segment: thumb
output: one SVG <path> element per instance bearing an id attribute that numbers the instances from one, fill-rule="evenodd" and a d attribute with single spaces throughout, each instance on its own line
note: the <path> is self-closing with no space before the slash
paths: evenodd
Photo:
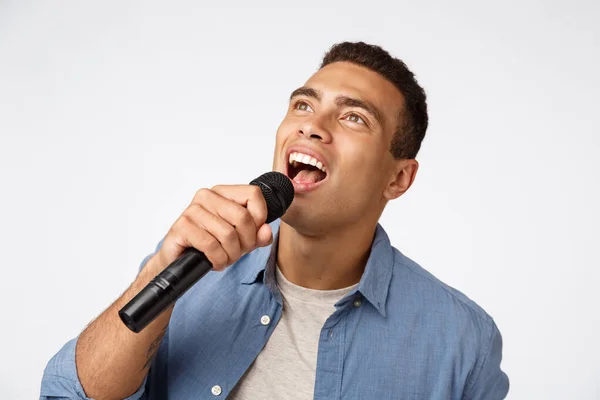
<path id="1" fill-rule="evenodd" d="M 257 233 L 257 238 L 256 247 L 262 247 L 270 245 L 273 241 L 273 237 L 272 230 L 270 225 L 265 223 L 259 229 Z"/>

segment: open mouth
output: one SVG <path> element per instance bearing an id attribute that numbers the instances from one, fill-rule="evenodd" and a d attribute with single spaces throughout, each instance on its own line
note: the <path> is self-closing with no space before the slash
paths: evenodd
<path id="1" fill-rule="evenodd" d="M 288 177 L 293 181 L 299 184 L 315 184 L 325 179 L 327 175 L 326 168 L 323 163 L 314 157 L 298 152 L 293 152 L 289 155 L 288 164 Z"/>

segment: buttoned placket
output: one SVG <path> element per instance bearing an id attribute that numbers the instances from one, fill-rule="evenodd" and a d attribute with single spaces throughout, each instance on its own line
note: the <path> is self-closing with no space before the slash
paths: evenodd
<path id="1" fill-rule="evenodd" d="M 264 341 L 261 342 L 260 349 L 264 348 L 281 316 L 282 310 L 282 303 L 277 300 L 278 296 L 270 291 L 268 301 L 260 307 L 260 310 L 256 310 L 256 315 L 250 323 L 260 328 L 256 331 L 264 337 Z M 210 388 L 210 392 L 213 398 L 226 398 L 238 382 L 232 382 L 230 386 L 232 386 L 224 390 L 220 384 L 216 383 Z M 255 358 L 246 361 L 248 369 L 255 360 Z M 266 336 L 264 330 L 267 330 Z M 258 351 L 256 356 L 261 352 Z"/>
<path id="2" fill-rule="evenodd" d="M 325 323 L 321 331 L 318 350 L 314 400 L 326 400 L 339 399 L 341 395 L 341 391 L 342 377 L 347 327 L 349 320 L 356 321 L 361 302 L 360 298 L 355 297 L 354 301 L 350 300 L 341 304 Z"/>

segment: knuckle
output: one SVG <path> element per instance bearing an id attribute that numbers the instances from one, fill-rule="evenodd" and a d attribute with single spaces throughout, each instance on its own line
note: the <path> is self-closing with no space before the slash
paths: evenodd
<path id="1" fill-rule="evenodd" d="M 244 226 L 254 222 L 251 214 L 250 213 L 247 209 L 243 207 L 239 207 L 236 213 L 235 217 L 236 225 Z"/>
<path id="2" fill-rule="evenodd" d="M 182 215 L 189 219 L 190 219 L 190 215 L 195 215 L 199 214 L 202 209 L 201 205 L 197 203 L 191 203 L 187 208 Z"/>
<path id="3" fill-rule="evenodd" d="M 224 269 L 225 266 L 227 266 L 229 261 L 227 256 L 225 252 L 219 252 L 212 255 L 211 255 L 210 259 L 212 264 L 215 269 Z"/>
<path id="4" fill-rule="evenodd" d="M 250 196 L 254 198 L 262 197 L 262 193 L 261 188 L 255 185 L 250 185 Z"/>
<path id="5" fill-rule="evenodd" d="M 196 225 L 191 215 L 187 214 L 183 214 L 181 218 L 184 226 L 187 228 L 190 228 Z"/>
<path id="6" fill-rule="evenodd" d="M 184 213 L 177 220 L 173 225 L 171 229 L 174 232 L 178 232 L 178 233 L 184 230 L 190 226 L 191 224 L 191 220 L 189 216 Z"/>
<path id="7" fill-rule="evenodd" d="M 220 243 L 213 237 L 209 237 L 209 238 L 204 239 L 202 245 L 205 248 L 203 249 L 205 252 L 209 252 L 213 253 L 218 252 L 218 251 L 221 247 Z"/>
<path id="8" fill-rule="evenodd" d="M 191 218 L 188 215 L 182 214 L 171 228 L 170 231 L 171 236 L 175 237 L 178 242 L 184 242 L 189 243 L 190 236 L 194 229 L 195 225 Z"/>
<path id="9" fill-rule="evenodd" d="M 208 197 L 208 195 L 211 190 L 206 188 L 200 188 L 196 193 L 194 197 L 194 201 L 196 202 L 200 202 Z"/>
<path id="10" fill-rule="evenodd" d="M 231 226 L 227 226 L 224 230 L 224 235 L 223 233 L 224 239 L 224 240 L 229 241 L 233 241 L 237 239 L 237 232 L 235 228 Z"/>

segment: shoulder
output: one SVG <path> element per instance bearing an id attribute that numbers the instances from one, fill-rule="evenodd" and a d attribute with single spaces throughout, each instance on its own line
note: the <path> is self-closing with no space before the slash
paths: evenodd
<path id="1" fill-rule="evenodd" d="M 443 282 L 417 263 L 403 254 L 394 247 L 394 263 L 389 295 L 389 310 L 398 309 L 398 302 L 411 304 L 414 311 L 418 314 L 420 319 L 430 316 L 431 323 L 440 324 L 444 331 L 450 331 L 461 334 L 482 343 L 491 338 L 497 329 L 493 319 L 483 308 L 463 293 Z"/>
<path id="2" fill-rule="evenodd" d="M 391 279 L 386 308 L 393 322 L 390 328 L 400 332 L 408 331 L 413 339 L 411 346 L 426 355 L 435 347 L 441 365 L 456 365 L 462 373 L 461 378 L 465 385 L 466 398 L 504 398 L 509 387 L 508 378 L 500 367 L 502 356 L 502 337 L 492 317 L 480 306 L 460 291 L 444 283 L 411 259 L 394 248 L 394 259 Z"/>

